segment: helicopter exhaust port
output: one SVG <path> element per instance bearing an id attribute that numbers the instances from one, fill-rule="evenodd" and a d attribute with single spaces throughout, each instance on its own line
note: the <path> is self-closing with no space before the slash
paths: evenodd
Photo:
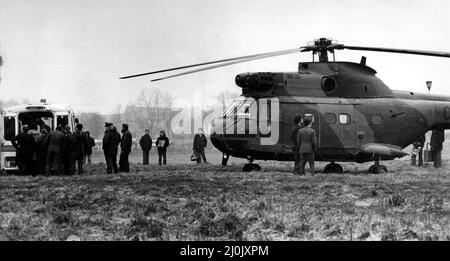
<path id="1" fill-rule="evenodd" d="M 331 94 L 332 93 L 336 90 L 337 86 L 337 83 L 335 79 L 331 77 L 327 76 L 326 76 L 322 78 L 321 85 L 322 90 L 327 94 Z"/>

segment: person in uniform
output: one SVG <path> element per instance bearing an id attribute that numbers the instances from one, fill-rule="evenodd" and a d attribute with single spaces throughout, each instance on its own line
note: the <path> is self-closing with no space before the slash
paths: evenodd
<path id="1" fill-rule="evenodd" d="M 299 171 L 298 174 L 303 175 L 305 174 L 305 166 L 308 161 L 310 168 L 310 172 L 313 176 L 315 172 L 314 167 L 314 162 L 315 152 L 317 148 L 317 144 L 315 131 L 312 127 L 312 122 L 308 119 L 304 119 L 304 126 L 306 126 L 298 131 L 298 136 L 297 141 L 299 146 L 300 160 L 299 164 L 301 165 L 298 167 Z"/>
<path id="2" fill-rule="evenodd" d="M 299 167 L 300 157 L 299 147 L 298 144 L 297 140 L 298 136 L 298 132 L 302 126 L 301 126 L 303 121 L 302 117 L 299 115 L 297 115 L 294 119 L 294 125 L 291 131 L 291 142 L 294 154 L 294 162 L 295 160 L 294 169 L 294 173 L 299 171 L 298 170 L 297 167 Z"/>
<path id="3" fill-rule="evenodd" d="M 150 136 L 150 130 L 146 128 L 145 133 L 140 139 L 139 143 L 143 153 L 143 165 L 148 165 L 149 163 L 149 153 L 151 149 L 152 145 L 152 140 Z"/>
<path id="4" fill-rule="evenodd" d="M 132 145 L 132 135 L 130 131 L 129 130 L 129 125 L 125 123 L 123 124 L 122 125 L 122 131 L 121 129 L 122 134 L 121 143 L 120 141 L 121 150 L 119 164 L 119 170 L 122 172 L 130 172 L 129 160 L 129 156 L 131 152 Z"/>
<path id="5" fill-rule="evenodd" d="M 434 167 L 436 168 L 440 168 L 442 164 L 441 155 L 443 147 L 443 143 L 445 139 L 444 129 L 439 129 L 437 130 L 432 130 L 432 133 L 430 142 Z"/>
<path id="6" fill-rule="evenodd" d="M 158 157 L 159 157 L 158 161 L 159 165 L 163 165 L 162 164 L 166 165 L 167 161 L 166 158 L 166 154 L 167 148 L 169 145 L 169 139 L 167 138 L 164 130 L 160 130 L 160 135 L 156 141 L 155 144 L 158 150 Z"/>
<path id="7" fill-rule="evenodd" d="M 35 148 L 35 141 L 32 135 L 28 133 L 28 126 L 23 124 L 22 128 L 22 132 L 17 135 L 10 140 L 12 144 L 16 150 L 16 159 L 20 174 L 26 174 L 24 175 L 32 174 L 33 156 Z"/>
<path id="8" fill-rule="evenodd" d="M 203 132 L 203 128 L 199 128 L 198 133 L 194 136 L 193 149 L 193 150 L 197 157 L 197 164 L 201 163 L 202 159 L 204 163 L 208 163 L 206 157 L 205 153 L 205 149 L 207 145 L 207 139 Z"/>
<path id="9" fill-rule="evenodd" d="M 114 127 L 112 123 L 105 123 L 105 128 L 106 128 L 103 139 L 103 143 L 102 148 L 104 152 L 106 164 L 107 166 L 107 174 L 111 174 L 114 170 L 114 173 L 118 173 L 117 160 L 118 146 L 120 142 L 121 138 L 115 126 Z"/>

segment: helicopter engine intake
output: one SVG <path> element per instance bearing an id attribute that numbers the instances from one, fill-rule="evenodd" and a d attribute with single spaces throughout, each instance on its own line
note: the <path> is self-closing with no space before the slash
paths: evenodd
<path id="1" fill-rule="evenodd" d="M 274 86 L 274 78 L 272 73 L 240 73 L 242 74 L 238 74 L 235 78 L 235 84 L 242 88 L 247 89 L 266 91 L 270 89 Z"/>

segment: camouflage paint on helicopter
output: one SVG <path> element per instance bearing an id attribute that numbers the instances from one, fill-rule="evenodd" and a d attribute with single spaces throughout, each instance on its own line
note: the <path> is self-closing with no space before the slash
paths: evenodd
<path id="1" fill-rule="evenodd" d="M 318 139 L 318 148 L 315 160 L 332 162 L 325 167 L 325 172 L 342 172 L 342 167 L 334 162 L 349 161 L 359 162 L 376 161 L 368 172 L 379 173 L 387 170 L 385 166 L 379 165 L 379 160 L 391 160 L 408 154 L 401 150 L 431 129 L 450 129 L 450 97 L 392 90 L 376 77 L 376 71 L 366 65 L 366 57 L 362 58 L 360 63 L 328 61 L 328 51 L 334 55 L 334 50 L 347 49 L 411 54 L 444 57 L 450 57 L 450 53 L 399 49 L 346 46 L 335 43 L 328 39 L 322 38 L 312 44 L 296 49 L 226 59 L 205 63 L 180 67 L 166 70 L 123 77 L 128 78 L 202 65 L 219 64 L 153 80 L 157 81 L 187 74 L 229 65 L 288 53 L 309 51 L 319 55 L 319 62 L 299 62 L 298 72 L 278 73 L 267 72 L 243 73 L 236 76 L 235 82 L 242 90 L 242 95 L 247 102 L 239 102 L 236 108 L 227 109 L 229 113 L 218 119 L 217 123 L 231 117 L 233 131 L 240 125 L 248 129 L 240 132 L 222 132 L 223 124 L 215 126 L 210 137 L 213 145 L 224 153 L 222 164 L 226 166 L 229 156 L 248 158 L 251 163 L 244 170 L 259 170 L 259 166 L 252 163 L 254 159 L 263 160 L 294 160 L 290 137 L 294 116 L 300 115 L 313 120 L 313 127 L 316 131 Z M 276 144 L 262 145 L 261 139 L 267 137 L 259 130 L 262 115 L 271 121 L 271 132 L 279 132 Z M 260 100 L 276 101 L 280 114 L 275 117 L 260 114 Z M 241 111 L 244 104 L 249 107 L 242 117 L 237 112 Z M 259 126 L 255 133 L 252 127 L 252 121 L 259 121 L 253 126 Z"/>

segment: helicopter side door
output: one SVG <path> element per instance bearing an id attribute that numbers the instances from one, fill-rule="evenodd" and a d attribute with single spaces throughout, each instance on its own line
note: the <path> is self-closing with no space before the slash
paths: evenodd
<path id="1" fill-rule="evenodd" d="M 354 149 L 356 146 L 356 120 L 353 105 L 333 104 L 319 104 L 319 108 L 321 116 L 320 118 L 321 132 L 319 136 L 319 147 L 323 149 Z"/>

